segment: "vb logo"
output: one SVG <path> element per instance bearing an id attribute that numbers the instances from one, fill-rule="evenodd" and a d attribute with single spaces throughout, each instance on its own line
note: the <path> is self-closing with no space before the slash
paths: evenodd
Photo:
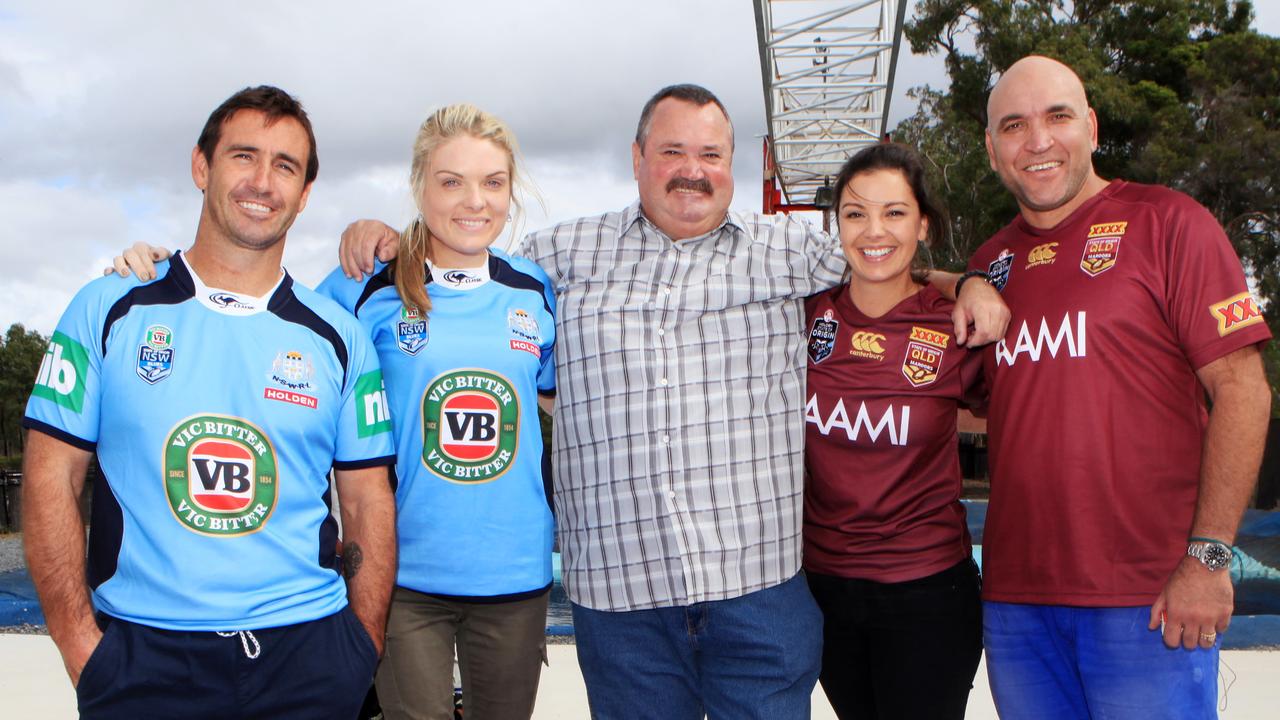
<path id="1" fill-rule="evenodd" d="M 423 430 L 423 463 L 435 474 L 453 482 L 482 482 L 494 479 L 506 471 L 515 455 L 520 412 L 518 399 L 510 382 L 500 375 L 484 370 L 460 370 L 438 376 L 424 392 L 422 408 Z"/>
<path id="2" fill-rule="evenodd" d="M 165 445 L 164 482 L 167 500 L 175 518 L 189 530 L 205 535 L 236 536 L 258 531 L 268 519 L 276 505 L 278 482 L 276 459 L 270 441 L 259 428 L 239 418 L 217 415 L 200 415 L 185 419 L 171 430 Z"/>

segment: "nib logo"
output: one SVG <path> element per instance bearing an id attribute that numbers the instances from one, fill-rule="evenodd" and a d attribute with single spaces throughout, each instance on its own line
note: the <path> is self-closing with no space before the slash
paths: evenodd
<path id="1" fill-rule="evenodd" d="M 76 413 L 80 413 L 83 407 L 85 391 L 85 379 L 88 368 L 88 353 L 84 347 L 74 340 L 59 332 L 55 332 L 44 355 L 33 389 L 33 396 L 49 400 Z"/>

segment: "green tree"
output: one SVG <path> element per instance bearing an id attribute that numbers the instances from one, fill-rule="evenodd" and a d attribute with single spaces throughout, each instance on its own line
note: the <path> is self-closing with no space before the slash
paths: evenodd
<path id="1" fill-rule="evenodd" d="M 0 455 L 7 456 L 19 455 L 23 448 L 21 420 L 49 339 L 34 331 L 27 331 L 22 324 L 12 324 L 0 341 Z"/>
<path id="2" fill-rule="evenodd" d="M 948 92 L 917 87 L 918 110 L 895 129 L 895 138 L 918 146 L 926 158 L 933 181 L 951 209 L 954 249 L 944 263 L 956 268 L 988 237 L 1014 217 L 1017 207 L 988 167 L 983 141 L 987 97 L 997 75 L 1018 59 L 1032 53 L 1057 58 L 1074 68 L 1083 80 L 1099 120 L 1100 148 L 1094 159 L 1100 175 L 1168 185 L 1191 195 L 1208 208 L 1223 226 L 1252 277 L 1272 333 L 1280 337 L 1280 191 L 1276 148 L 1280 148 L 1280 40 L 1251 30 L 1253 5 L 1247 0 L 920 0 L 905 32 L 914 53 L 943 53 L 950 81 Z M 1267 350 L 1268 373 L 1276 398 L 1272 409 L 1280 417 L 1280 350 L 1274 342 Z"/>

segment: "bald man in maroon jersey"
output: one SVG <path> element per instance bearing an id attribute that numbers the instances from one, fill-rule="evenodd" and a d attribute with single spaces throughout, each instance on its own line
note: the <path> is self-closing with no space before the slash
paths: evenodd
<path id="1" fill-rule="evenodd" d="M 985 642 L 993 692 L 1003 718 L 1013 717 L 1216 717 L 1217 636 L 1228 627 L 1234 601 L 1228 568 L 1235 531 L 1257 478 L 1271 400 L 1259 353 L 1270 336 L 1236 255 L 1216 220 L 1194 200 L 1170 189 L 1098 177 L 1090 157 L 1098 145 L 1097 119 L 1076 73 L 1052 59 L 1031 56 L 1009 67 L 989 96 L 986 146 L 992 167 L 1019 203 L 1020 215 L 979 249 L 970 268 L 987 273 L 1014 313 L 1005 338 L 987 353 L 985 368 L 992 390 L 989 414 L 992 492 L 984 537 Z"/>

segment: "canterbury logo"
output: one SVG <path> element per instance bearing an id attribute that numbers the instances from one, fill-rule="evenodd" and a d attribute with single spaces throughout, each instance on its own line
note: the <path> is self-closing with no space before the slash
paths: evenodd
<path id="1" fill-rule="evenodd" d="M 851 340 L 852 352 L 880 355 L 884 354 L 884 349 L 881 343 L 885 341 L 885 336 L 881 334 L 865 331 L 853 333 Z"/>
<path id="2" fill-rule="evenodd" d="M 1028 254 L 1026 267 L 1029 268 L 1053 263 L 1056 258 L 1056 253 L 1057 241 L 1036 246 Z"/>
<path id="3" fill-rule="evenodd" d="M 1263 322 L 1263 317 L 1256 302 L 1249 293 L 1245 292 L 1210 306 L 1210 311 L 1217 321 L 1219 335 L 1224 336 L 1242 328 Z"/>

